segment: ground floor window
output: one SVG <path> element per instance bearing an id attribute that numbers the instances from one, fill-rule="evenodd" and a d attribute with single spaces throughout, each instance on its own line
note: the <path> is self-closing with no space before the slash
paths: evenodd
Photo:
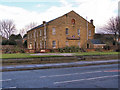
<path id="1" fill-rule="evenodd" d="M 66 46 L 69 46 L 69 42 L 67 40 L 66 42 Z"/>
<path id="2" fill-rule="evenodd" d="M 56 41 L 52 41 L 52 47 L 55 48 L 56 48 Z"/>
<path id="3" fill-rule="evenodd" d="M 78 46 L 80 49 L 80 42 L 78 42 Z"/>
<path id="4" fill-rule="evenodd" d="M 29 49 L 32 49 L 32 43 L 29 44 Z"/>
<path id="5" fill-rule="evenodd" d="M 42 41 L 40 41 L 40 47 L 42 50 Z"/>
<path id="6" fill-rule="evenodd" d="M 46 41 L 44 41 L 44 47 L 46 50 Z"/>

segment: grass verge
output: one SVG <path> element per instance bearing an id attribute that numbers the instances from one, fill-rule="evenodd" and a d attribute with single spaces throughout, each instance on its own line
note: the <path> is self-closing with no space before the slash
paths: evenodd
<path id="1" fill-rule="evenodd" d="M 17 53 L 13 54 L 2 54 L 2 59 L 13 59 L 26 58 L 34 58 L 47 57 L 58 57 L 59 56 L 60 58 L 60 55 L 44 55 L 40 56 L 36 55 L 32 55 L 24 53 Z"/>
<path id="2" fill-rule="evenodd" d="M 83 52 L 79 53 L 75 53 L 76 56 L 80 56 L 85 55 L 83 56 L 89 55 L 87 56 L 92 55 L 116 55 L 120 53 L 117 52 Z"/>
<path id="3" fill-rule="evenodd" d="M 78 65 L 70 65 L 66 66 L 62 65 L 63 66 L 50 67 L 46 67 L 36 68 L 32 68 L 18 69 L 8 69 L 2 70 L 2 72 L 9 71 L 17 71 L 30 70 L 34 70 L 45 69 L 58 68 L 63 68 L 76 67 L 80 67 L 87 66 L 100 65 L 104 65 L 115 64 L 119 64 L 119 62 L 111 62 L 107 63 L 102 63 L 96 64 L 92 64 Z"/>
<path id="4" fill-rule="evenodd" d="M 11 59 L 24 58 L 34 58 L 47 57 L 59 57 L 62 55 L 41 55 L 43 56 L 35 55 L 31 55 L 27 53 L 17 53 L 13 54 L 2 54 L 2 59 Z M 92 55 L 116 55 L 120 53 L 116 52 L 79 52 L 77 53 L 73 53 L 73 55 L 78 56 L 86 56 L 89 55 L 87 56 Z M 59 54 L 59 53 L 58 52 L 58 54 Z"/>

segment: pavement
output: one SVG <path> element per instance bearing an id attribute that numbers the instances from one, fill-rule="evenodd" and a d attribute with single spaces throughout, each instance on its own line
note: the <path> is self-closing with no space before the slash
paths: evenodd
<path id="1" fill-rule="evenodd" d="M 50 55 L 63 56 L 72 56 L 76 53 L 38 53 L 34 54 L 30 54 L 30 55 L 37 56 Z"/>
<path id="2" fill-rule="evenodd" d="M 109 63 L 120 62 L 120 60 L 102 60 L 98 61 L 80 61 L 76 62 L 64 63 L 59 63 L 45 64 L 35 64 L 21 65 L 14 65 L 4 66 L 0 67 L 0 70 L 6 71 L 7 70 L 16 70 L 19 69 L 17 70 L 22 69 L 37 68 L 45 68 L 48 67 L 46 68 L 50 67 L 48 68 L 56 67 L 65 66 L 69 66 L 82 65 L 96 64 L 100 64 Z"/>
<path id="3" fill-rule="evenodd" d="M 12 89 L 14 90 L 14 88 L 81 88 L 88 88 L 88 89 L 89 90 L 89 88 L 97 88 L 102 88 L 97 90 L 118 90 L 117 87 L 118 89 L 120 85 L 119 85 L 120 83 L 118 79 L 120 76 L 118 73 L 120 71 L 118 68 L 118 64 L 111 64 L 109 65 L 98 65 L 92 66 L 76 67 L 64 68 L 46 69 L 34 70 L 18 71 L 2 72 L 2 80 L 0 80 L 1 83 L 2 81 L 2 87 L 0 87 L 4 89 L 8 89 L 8 88 L 12 90 Z M 90 90 L 94 90 L 94 89 L 90 89 Z M 107 88 L 109 89 L 104 89 Z"/>

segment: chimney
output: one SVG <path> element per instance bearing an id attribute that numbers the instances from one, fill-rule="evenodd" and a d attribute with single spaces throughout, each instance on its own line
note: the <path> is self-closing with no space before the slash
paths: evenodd
<path id="1" fill-rule="evenodd" d="M 90 23 L 93 24 L 93 19 L 92 20 L 91 18 Z"/>
<path id="2" fill-rule="evenodd" d="M 45 22 L 47 21 L 43 21 L 43 24 L 47 23 Z"/>

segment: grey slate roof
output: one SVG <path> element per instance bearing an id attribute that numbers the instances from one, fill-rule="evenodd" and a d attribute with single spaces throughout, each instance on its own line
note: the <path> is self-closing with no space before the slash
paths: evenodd
<path id="1" fill-rule="evenodd" d="M 42 24 L 35 27 L 28 31 L 30 31 L 45 26 Z M 49 23 L 53 21 L 58 18 L 56 18 L 47 22 L 46 22 L 47 25 Z M 59 18 L 59 17 L 58 17 Z"/>
<path id="2" fill-rule="evenodd" d="M 102 40 L 96 39 L 91 39 L 91 41 L 90 39 L 91 43 L 96 44 L 106 44 L 101 41 Z"/>

